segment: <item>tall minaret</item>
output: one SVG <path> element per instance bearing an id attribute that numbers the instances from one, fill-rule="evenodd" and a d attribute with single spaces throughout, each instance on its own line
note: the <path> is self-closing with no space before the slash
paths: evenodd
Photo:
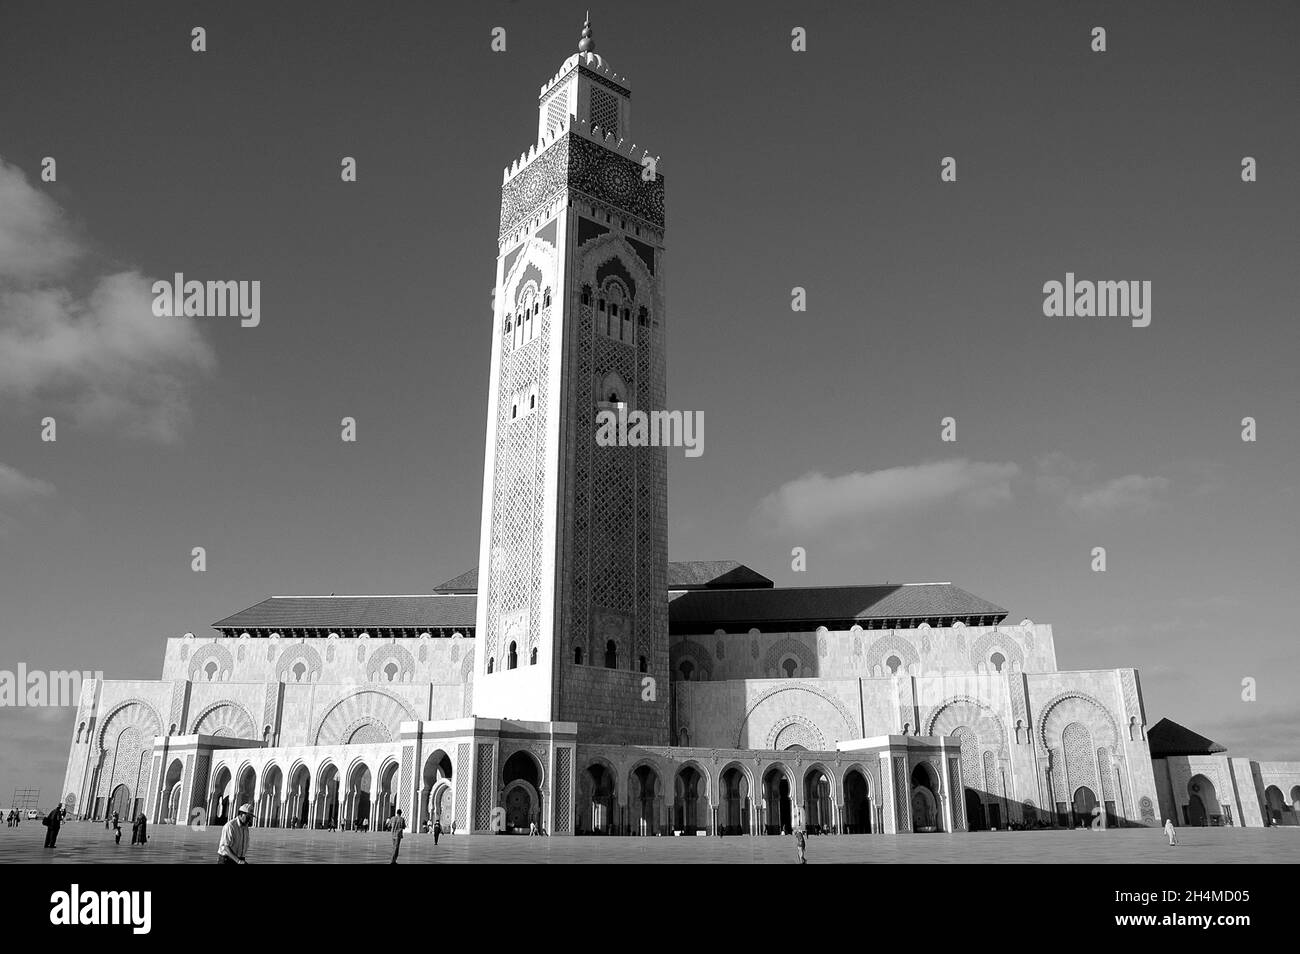
<path id="1" fill-rule="evenodd" d="M 660 160 L 631 141 L 630 86 L 598 53 L 588 19 L 575 52 L 540 90 L 537 142 L 504 172 L 495 291 L 480 550 L 473 714 L 484 717 L 579 723 L 579 740 L 669 744 L 666 564 L 666 451 L 662 448 L 597 446 L 595 417 L 601 409 L 654 410 L 665 407 L 664 184 Z"/>

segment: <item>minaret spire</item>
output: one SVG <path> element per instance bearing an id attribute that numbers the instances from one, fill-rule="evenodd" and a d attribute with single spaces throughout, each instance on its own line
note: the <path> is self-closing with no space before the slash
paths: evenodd
<path id="1" fill-rule="evenodd" d="M 589 11 L 587 11 L 577 50 L 582 53 L 594 53 L 596 50 L 595 42 L 592 36 Z"/>

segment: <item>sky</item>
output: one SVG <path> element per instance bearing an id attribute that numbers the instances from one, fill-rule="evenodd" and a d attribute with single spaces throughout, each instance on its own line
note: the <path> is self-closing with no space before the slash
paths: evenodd
<path id="1" fill-rule="evenodd" d="M 1300 652 L 1296 647 L 1300 457 L 1297 295 L 1300 130 L 1294 98 L 1300 11 L 1294 3 L 895 2 L 603 4 L 590 10 L 598 52 L 633 85 L 633 138 L 661 157 L 667 190 L 668 406 L 704 413 L 704 454 L 670 454 L 670 558 L 741 560 L 785 586 L 946 580 L 1053 629 L 1061 669 L 1139 668 L 1149 725 L 1167 715 L 1251 758 L 1300 760 Z M 107 678 L 158 678 L 165 637 L 194 632 L 271 594 L 422 593 L 476 563 L 501 171 L 535 139 L 537 90 L 575 49 L 585 3 L 50 3 L 7 0 L 0 6 L 0 424 L 0 669 L 101 670 Z M 0 801 L 21 786 L 57 791 L 67 757 L 73 709 L 0 709 Z M 150 284 L 174 275 L 261 281 L 261 320 L 152 317 Z M 1044 283 L 1078 279 L 1151 282 L 1151 323 L 1044 315 Z M 357 158 L 357 182 L 341 182 L 341 157 Z M 340 441 L 341 418 L 356 418 L 357 441 Z M 192 27 L 207 29 L 207 52 L 191 51 Z M 1258 181 L 1242 182 L 1242 157 L 1255 157 Z M 940 181 L 943 157 L 956 159 L 957 181 Z M 1106 27 L 1106 52 L 1092 51 L 1094 26 Z M 1242 441 L 1242 418 L 1256 419 L 1257 441 Z M 792 571 L 792 548 L 806 549 L 807 571 Z M 791 50 L 793 28 L 807 30 L 807 51 Z M 807 311 L 791 310 L 794 287 L 806 289 Z M 41 440 L 43 418 L 55 418 L 57 441 Z M 491 51 L 493 28 L 505 28 L 506 51 Z M 43 158 L 56 159 L 56 181 L 42 181 Z M 206 548 L 206 571 L 190 568 L 196 546 Z"/>

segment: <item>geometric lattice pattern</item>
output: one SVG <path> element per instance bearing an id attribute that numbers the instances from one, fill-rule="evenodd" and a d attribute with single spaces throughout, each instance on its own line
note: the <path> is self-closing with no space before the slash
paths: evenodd
<path id="1" fill-rule="evenodd" d="M 413 711 L 399 699 L 377 690 L 359 690 L 341 700 L 324 715 L 312 736 L 314 745 L 347 744 L 364 741 L 388 741 L 399 738 L 400 724 L 404 721 L 414 721 L 416 717 Z"/>
<path id="2" fill-rule="evenodd" d="M 967 726 L 959 726 L 948 734 L 961 742 L 961 753 L 960 758 L 961 772 L 965 787 L 978 791 L 983 788 L 980 756 L 979 751 L 979 742 L 973 730 Z"/>
<path id="3" fill-rule="evenodd" d="M 617 136 L 618 116 L 618 104 L 616 99 L 610 92 L 592 86 L 590 93 L 590 114 L 589 125 L 593 128 L 599 126 L 604 133 Z"/>
<path id="4" fill-rule="evenodd" d="M 395 812 L 396 808 L 401 805 L 402 800 L 412 791 L 413 753 L 411 747 L 404 747 L 402 755 L 401 778 L 399 791 L 393 794 L 393 807 L 389 810 Z"/>
<path id="5" fill-rule="evenodd" d="M 469 793 L 468 787 L 470 752 L 470 743 L 459 743 L 457 747 L 456 762 L 454 773 L 456 786 L 455 805 L 455 823 L 458 828 L 464 830 L 467 826 L 469 815 L 468 799 Z"/>
<path id="6" fill-rule="evenodd" d="M 1068 725 L 1062 733 L 1062 740 L 1064 748 L 1065 767 L 1069 791 L 1072 792 L 1082 785 L 1088 785 L 1095 795 L 1098 790 L 1091 735 L 1085 726 L 1076 722 Z"/>
<path id="7" fill-rule="evenodd" d="M 986 751 L 983 756 L 983 761 L 985 784 L 985 790 L 993 796 L 1002 795 L 1002 788 L 1000 774 L 995 764 L 995 760 L 992 752 Z"/>
<path id="8" fill-rule="evenodd" d="M 527 610 L 528 632 L 511 634 L 521 656 L 537 644 L 541 623 L 541 514 L 545 512 L 545 473 L 548 408 L 548 355 L 552 308 L 546 308 L 532 321 L 541 325 L 540 337 L 515 349 L 503 334 L 500 339 L 501 367 L 497 398 L 496 446 L 494 466 L 490 566 L 485 657 L 504 665 L 503 616 Z M 521 418 L 511 419 L 511 395 L 531 387 L 537 388 L 537 410 Z"/>
<path id="9" fill-rule="evenodd" d="M 960 818 L 960 826 L 963 830 L 967 828 L 968 822 L 965 816 L 965 800 L 961 795 L 963 789 L 959 777 L 959 762 L 955 759 L 949 759 L 949 784 L 950 802 L 955 820 Z"/>
<path id="10" fill-rule="evenodd" d="M 618 668 L 635 668 L 643 656 L 650 672 L 663 672 L 666 665 L 667 606 L 662 594 L 666 585 L 666 447 L 599 447 L 595 441 L 597 405 L 607 403 L 609 395 L 593 388 L 616 376 L 628 390 L 622 395 L 630 411 L 662 410 L 666 399 L 662 331 L 655 323 L 640 324 L 640 310 L 657 315 L 656 283 L 640 261 L 608 235 L 590 241 L 580 255 L 579 277 L 570 306 L 576 317 L 575 363 L 568 403 L 574 418 L 572 489 L 571 599 L 568 607 L 569 659 L 574 647 L 581 647 L 591 663 L 599 665 L 607 639 L 615 639 Z M 595 333 L 593 307 L 581 301 L 586 286 L 595 298 L 601 295 L 593 278 L 603 267 L 625 276 L 632 336 L 617 340 Z M 704 651 L 696 669 L 711 655 Z"/>
<path id="11" fill-rule="evenodd" d="M 546 104 L 547 124 L 548 132 L 555 129 L 564 127 L 568 116 L 566 91 L 558 88 L 552 95 Z"/>
<path id="12" fill-rule="evenodd" d="M 478 744 L 477 749 L 476 769 L 475 820 L 475 830 L 485 831 L 490 829 L 493 805 L 494 769 L 493 746 L 489 744 Z"/>
<path id="13" fill-rule="evenodd" d="M 1139 806 L 1140 816 L 1144 824 L 1150 825 L 1154 825 L 1156 820 L 1153 802 L 1149 797 L 1143 796 L 1139 801 Z"/>
<path id="14" fill-rule="evenodd" d="M 1064 757 L 1061 749 L 1051 750 L 1050 767 L 1054 800 L 1058 802 L 1068 802 L 1069 798 L 1066 788 L 1066 778 Z"/>
<path id="15" fill-rule="evenodd" d="M 803 720 L 790 722 L 778 730 L 771 748 L 780 752 L 797 746 L 807 750 L 816 751 L 824 748 L 824 742 L 814 726 Z M 798 717 L 791 717 L 792 720 Z"/>
<path id="16" fill-rule="evenodd" d="M 898 832 L 910 832 L 912 828 L 910 817 L 911 798 L 909 797 L 910 783 L 904 759 L 898 758 L 894 760 L 894 785 L 895 807 L 897 814 Z"/>
<path id="17" fill-rule="evenodd" d="M 255 739 L 260 737 L 250 715 L 239 704 L 232 702 L 223 702 L 209 707 L 199 714 L 190 730 L 190 734 L 196 734 L 247 739 Z"/>
<path id="18" fill-rule="evenodd" d="M 611 205 L 655 228 L 662 230 L 665 216 L 664 180 L 660 174 L 650 181 L 641 179 L 642 167 L 639 161 L 613 152 L 581 135 L 567 133 L 540 154 L 523 170 L 502 187 L 502 205 L 498 239 L 501 243 L 525 221 L 533 217 L 566 189 Z"/>
<path id="19" fill-rule="evenodd" d="M 635 464 L 641 449 L 629 447 L 594 447 L 592 452 L 589 497 L 591 504 L 590 563 L 592 604 L 630 615 L 635 612 L 634 599 L 636 591 L 635 500 L 636 481 Z M 598 337 L 594 343 L 595 380 L 603 380 L 611 371 L 630 384 L 635 380 L 632 355 L 626 346 Z M 575 414 L 588 414 L 594 446 L 595 409 L 575 409 Z"/>
<path id="20" fill-rule="evenodd" d="M 572 749 L 564 746 L 556 750 L 555 820 L 554 828 L 557 833 L 564 834 L 570 831 L 573 812 L 571 804 L 572 780 Z"/>
<path id="21" fill-rule="evenodd" d="M 1101 775 L 1102 796 L 1104 800 L 1115 801 L 1114 786 L 1114 772 L 1109 752 L 1104 748 L 1097 748 L 1097 762 Z"/>

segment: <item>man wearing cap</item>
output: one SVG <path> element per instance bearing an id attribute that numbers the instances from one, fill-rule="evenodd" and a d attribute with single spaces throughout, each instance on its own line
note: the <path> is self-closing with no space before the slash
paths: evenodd
<path id="1" fill-rule="evenodd" d="M 247 864 L 245 856 L 249 841 L 249 830 L 252 824 L 253 810 L 251 804 L 245 803 L 238 808 L 237 815 L 223 827 L 218 850 L 218 864 Z"/>

